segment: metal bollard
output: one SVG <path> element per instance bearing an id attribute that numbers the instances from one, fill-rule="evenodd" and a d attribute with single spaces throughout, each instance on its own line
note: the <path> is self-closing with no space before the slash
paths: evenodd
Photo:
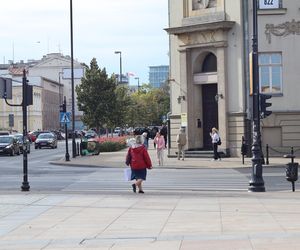
<path id="1" fill-rule="evenodd" d="M 294 193 L 295 189 L 295 181 L 299 180 L 298 179 L 298 165 L 300 165 L 296 162 L 294 162 L 294 157 L 295 159 L 293 148 L 292 146 L 291 150 L 291 154 L 285 155 L 284 154 L 284 158 L 290 158 L 291 160 L 291 162 L 287 164 L 286 171 L 286 180 L 291 182 L 292 184 L 292 190 Z"/>
<path id="2" fill-rule="evenodd" d="M 266 165 L 269 165 L 269 147 L 267 143 L 266 146 Z"/>
<path id="3" fill-rule="evenodd" d="M 77 142 L 76 153 L 77 151 L 77 156 L 81 155 L 80 154 L 79 151 L 80 153 L 80 146 L 79 142 Z"/>

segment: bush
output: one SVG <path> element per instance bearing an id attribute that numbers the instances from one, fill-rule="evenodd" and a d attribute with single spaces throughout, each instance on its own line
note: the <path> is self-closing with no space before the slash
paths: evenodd
<path id="1" fill-rule="evenodd" d="M 101 142 L 100 145 L 100 152 L 113 152 L 121 150 L 125 148 L 126 148 L 126 144 L 121 142 L 105 141 L 106 142 Z"/>

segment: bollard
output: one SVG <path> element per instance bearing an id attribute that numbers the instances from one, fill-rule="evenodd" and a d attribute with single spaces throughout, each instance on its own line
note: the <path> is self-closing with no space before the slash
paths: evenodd
<path id="1" fill-rule="evenodd" d="M 267 143 L 266 146 L 266 165 L 269 165 L 269 147 Z"/>
<path id="2" fill-rule="evenodd" d="M 296 162 L 294 162 L 294 157 L 295 159 L 293 148 L 292 146 L 291 150 L 291 154 L 285 155 L 284 154 L 284 158 L 290 158 L 291 160 L 291 162 L 287 164 L 286 171 L 286 180 L 291 182 L 292 184 L 292 190 L 294 193 L 295 189 L 295 181 L 299 180 L 298 179 L 298 165 L 300 165 Z"/>
<path id="3" fill-rule="evenodd" d="M 248 146 L 245 141 L 244 137 L 242 137 L 241 153 L 242 155 L 242 164 L 244 164 L 244 158 L 247 153 L 248 147 Z"/>
<path id="4" fill-rule="evenodd" d="M 77 151 L 77 156 L 81 155 L 79 154 L 80 150 L 80 146 L 79 142 L 77 142 L 76 153 Z"/>

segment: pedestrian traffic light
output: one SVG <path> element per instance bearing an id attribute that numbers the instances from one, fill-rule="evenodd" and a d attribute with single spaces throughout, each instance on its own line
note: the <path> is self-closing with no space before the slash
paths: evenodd
<path id="1" fill-rule="evenodd" d="M 64 101 L 64 103 L 60 105 L 60 112 L 64 112 L 65 114 L 66 110 L 66 104 Z"/>
<path id="2" fill-rule="evenodd" d="M 262 119 L 268 117 L 270 114 L 271 116 L 272 111 L 266 109 L 271 106 L 272 106 L 272 103 L 267 102 L 268 99 L 272 98 L 272 95 L 266 94 L 260 94 L 260 114 Z"/>

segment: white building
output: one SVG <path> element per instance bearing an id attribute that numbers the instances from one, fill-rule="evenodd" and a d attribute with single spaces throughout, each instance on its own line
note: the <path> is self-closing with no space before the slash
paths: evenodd
<path id="1" fill-rule="evenodd" d="M 176 148 L 175 137 L 180 126 L 186 126 L 188 138 L 188 149 L 211 149 L 211 140 L 209 134 L 212 127 L 218 127 L 222 138 L 221 149 L 229 155 L 239 155 L 243 135 L 246 139 L 247 143 L 251 144 L 252 97 L 250 95 L 250 84 L 249 55 L 252 49 L 252 20 L 253 14 L 252 1 L 244 0 L 169 0 L 169 28 L 165 30 L 170 34 L 170 70 L 169 81 L 171 89 L 171 150 Z M 263 146 L 267 144 L 271 147 L 271 153 L 289 151 L 291 146 L 300 147 L 300 106 L 297 99 L 300 88 L 299 80 L 300 76 L 298 67 L 300 55 L 300 39 L 299 16 L 300 2 L 293 0 L 279 0 L 269 2 L 259 1 L 258 25 L 260 92 L 272 94 L 272 115 L 261 121 Z"/>

